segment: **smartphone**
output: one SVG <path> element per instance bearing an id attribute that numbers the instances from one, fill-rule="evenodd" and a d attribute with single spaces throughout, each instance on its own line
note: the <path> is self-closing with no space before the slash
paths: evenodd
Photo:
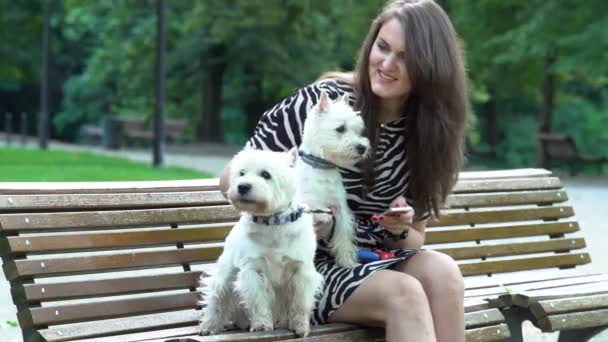
<path id="1" fill-rule="evenodd" d="M 388 215 L 386 216 L 394 215 L 398 215 L 407 213 L 413 210 L 413 208 L 409 207 L 392 207 L 383 212 L 383 215 Z"/>

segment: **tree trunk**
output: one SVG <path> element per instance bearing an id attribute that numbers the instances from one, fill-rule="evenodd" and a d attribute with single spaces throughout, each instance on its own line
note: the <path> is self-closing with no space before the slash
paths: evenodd
<path id="1" fill-rule="evenodd" d="M 556 84 L 554 68 L 557 58 L 554 53 L 549 53 L 545 59 L 545 67 L 543 79 L 542 90 L 543 99 L 541 108 L 539 121 L 540 123 L 540 133 L 549 133 L 552 129 L 552 117 L 554 106 L 554 101 L 556 89 Z M 545 167 L 546 161 L 544 160 L 544 156 L 541 145 L 538 150 L 538 165 L 541 167 Z"/>
<path id="2" fill-rule="evenodd" d="M 554 106 L 554 100 L 556 84 L 555 83 L 555 74 L 553 69 L 557 58 L 552 53 L 545 58 L 545 68 L 542 88 L 543 100 L 540 116 L 540 132 L 550 132 L 552 125 L 552 117 Z"/>
<path id="3" fill-rule="evenodd" d="M 496 101 L 492 93 L 491 99 L 486 103 L 487 119 L 487 128 L 489 150 L 488 152 L 491 157 L 495 157 L 498 140 L 497 108 Z"/>
<path id="4" fill-rule="evenodd" d="M 243 109 L 246 114 L 246 125 L 245 129 L 248 137 L 252 135 L 259 120 L 264 111 L 268 109 L 263 102 L 262 85 L 260 80 L 255 80 L 251 87 L 253 93 L 248 96 L 248 100 L 243 105 Z"/>
<path id="5" fill-rule="evenodd" d="M 222 91 L 223 85 L 223 78 L 226 67 L 223 56 L 223 47 L 217 46 L 210 50 L 210 55 L 216 60 L 221 61 L 210 65 L 203 60 L 201 64 L 204 68 L 201 83 L 201 111 L 199 116 L 200 120 L 196 132 L 197 141 L 216 142 L 223 142 L 224 136 L 221 121 Z M 208 54 L 200 58 L 208 58 Z"/>

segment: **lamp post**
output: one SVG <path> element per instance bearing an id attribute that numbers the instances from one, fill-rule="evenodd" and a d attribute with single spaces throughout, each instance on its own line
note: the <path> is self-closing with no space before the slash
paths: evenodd
<path id="1" fill-rule="evenodd" d="M 43 22 L 42 56 L 41 86 L 40 93 L 40 108 L 38 130 L 38 144 L 40 149 L 47 149 L 48 145 L 49 125 L 48 97 L 49 77 L 49 41 L 50 19 L 51 12 L 49 0 L 42 0 L 44 21 Z"/>
<path id="2" fill-rule="evenodd" d="M 164 123 L 165 84 L 165 74 L 164 57 L 165 51 L 165 0 L 157 0 L 157 46 L 155 73 L 156 78 L 155 83 L 155 92 L 156 96 L 155 109 L 153 159 L 153 165 L 156 167 L 162 167 L 164 163 L 164 142 L 165 138 Z"/>

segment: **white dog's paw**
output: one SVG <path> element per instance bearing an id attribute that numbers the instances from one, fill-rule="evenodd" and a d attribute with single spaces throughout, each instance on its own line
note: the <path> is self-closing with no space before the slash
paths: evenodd
<path id="1" fill-rule="evenodd" d="M 224 326 L 223 322 L 211 320 L 204 320 L 200 323 L 199 328 L 199 334 L 204 336 L 209 335 L 214 335 L 222 332 L 226 330 L 225 326 Z"/>
<path id="2" fill-rule="evenodd" d="M 357 261 L 356 254 L 357 253 L 338 253 L 336 256 L 336 262 L 338 266 L 345 268 L 353 268 L 359 265 Z"/>
<path id="3" fill-rule="evenodd" d="M 270 331 L 274 330 L 273 324 L 271 323 L 257 322 L 253 322 L 252 321 L 250 330 L 251 332 L 262 331 Z"/>
<path id="4" fill-rule="evenodd" d="M 309 335 L 310 331 L 310 323 L 309 319 L 307 315 L 302 315 L 289 321 L 289 329 L 295 332 L 296 336 L 302 338 L 300 337 L 305 337 Z"/>

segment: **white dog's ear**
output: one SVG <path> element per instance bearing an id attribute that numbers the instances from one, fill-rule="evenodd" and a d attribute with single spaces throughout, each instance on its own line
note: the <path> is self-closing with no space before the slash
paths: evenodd
<path id="1" fill-rule="evenodd" d="M 321 91 L 321 94 L 320 99 L 318 105 L 318 112 L 321 113 L 327 112 L 330 104 L 331 102 L 331 100 L 325 91 Z"/>
<path id="2" fill-rule="evenodd" d="M 294 167 L 296 163 L 298 155 L 298 151 L 296 147 L 294 147 L 287 152 L 288 158 L 288 164 L 290 167 Z"/>
<path id="3" fill-rule="evenodd" d="M 348 105 L 349 105 L 349 98 L 348 93 L 347 95 L 346 93 L 341 96 L 340 101 Z"/>

